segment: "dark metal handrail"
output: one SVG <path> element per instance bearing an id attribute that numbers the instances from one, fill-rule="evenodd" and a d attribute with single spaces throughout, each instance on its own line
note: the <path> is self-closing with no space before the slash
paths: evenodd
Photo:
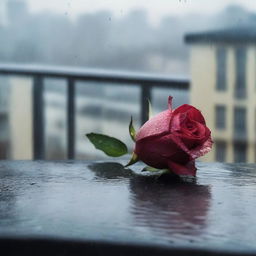
<path id="1" fill-rule="evenodd" d="M 68 159 L 73 159 L 75 155 L 75 82 L 79 80 L 87 81 L 106 82 L 110 82 L 114 85 L 127 84 L 135 85 L 141 88 L 140 112 L 141 118 L 141 123 L 145 122 L 147 118 L 147 99 L 151 100 L 151 88 L 156 87 L 178 89 L 185 90 L 189 89 L 189 78 L 172 77 L 161 75 L 155 75 L 140 73 L 117 71 L 111 71 L 95 69 L 88 69 L 69 67 L 62 67 L 50 66 L 34 65 L 0 64 L 0 75 L 8 75 L 31 76 L 33 79 L 33 145 L 34 159 L 44 159 L 44 154 L 45 150 L 44 143 L 44 113 L 43 90 L 43 79 L 51 77 L 59 78 L 63 78 L 67 80 L 67 133 Z"/>

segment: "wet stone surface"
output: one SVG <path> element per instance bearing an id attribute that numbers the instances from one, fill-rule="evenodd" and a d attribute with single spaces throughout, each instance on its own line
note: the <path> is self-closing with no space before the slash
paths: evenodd
<path id="1" fill-rule="evenodd" d="M 13 238 L 53 238 L 76 241 L 91 241 L 131 245 L 153 246 L 165 248 L 175 248 L 244 253 L 256 253 L 256 165 L 241 164 L 197 163 L 198 170 L 196 179 L 180 180 L 153 176 L 147 173 L 140 173 L 144 166 L 139 164 L 134 165 L 130 170 L 124 169 L 120 162 L 93 162 L 71 161 L 64 162 L 28 161 L 0 161 L 0 239 Z"/>

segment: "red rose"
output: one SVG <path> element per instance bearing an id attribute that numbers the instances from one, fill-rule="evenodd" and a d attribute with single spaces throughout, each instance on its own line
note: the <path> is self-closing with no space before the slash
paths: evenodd
<path id="1" fill-rule="evenodd" d="M 152 167 L 162 169 L 167 168 L 174 173 L 178 175 L 190 175 L 195 176 L 196 172 L 195 163 L 195 159 L 209 152 L 212 146 L 211 133 L 205 122 L 204 118 L 200 111 L 193 106 L 185 104 L 173 110 L 171 109 L 172 97 L 169 97 L 169 109 L 160 113 L 146 122 L 140 129 L 136 137 L 135 152 L 140 160 Z"/>

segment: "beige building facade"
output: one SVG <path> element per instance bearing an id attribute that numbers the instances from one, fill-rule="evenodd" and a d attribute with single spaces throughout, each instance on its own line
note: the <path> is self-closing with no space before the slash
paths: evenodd
<path id="1" fill-rule="evenodd" d="M 30 78 L 13 77 L 9 79 L 11 91 L 10 90 L 9 117 L 9 125 L 10 129 L 9 131 L 11 140 L 10 141 L 10 159 L 18 160 L 22 160 L 33 159 L 33 140 L 32 136 L 33 132 L 32 121 L 32 82 Z"/>
<path id="2" fill-rule="evenodd" d="M 212 152 L 205 156 L 202 160 L 209 161 L 232 162 L 255 162 L 256 158 L 256 72 L 256 36 L 254 37 L 250 34 L 246 37 L 246 31 L 243 31 L 244 35 L 229 30 L 225 31 L 195 34 L 186 35 L 186 42 L 190 44 L 191 95 L 191 104 L 199 108 L 203 113 L 212 132 L 214 143 Z"/>

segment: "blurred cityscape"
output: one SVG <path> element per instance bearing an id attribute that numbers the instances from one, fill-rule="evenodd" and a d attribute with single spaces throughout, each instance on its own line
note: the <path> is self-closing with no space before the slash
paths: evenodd
<path id="1" fill-rule="evenodd" d="M 256 108 L 254 102 L 256 87 L 256 52 L 255 48 L 256 36 L 251 33 L 256 24 L 256 14 L 239 6 L 229 6 L 217 14 L 207 15 L 189 14 L 181 16 L 170 15 L 162 18 L 158 25 L 152 25 L 144 9 L 134 9 L 117 18 L 108 10 L 81 14 L 75 20 L 70 18 L 68 13 L 60 14 L 53 12 L 45 12 L 31 13 L 28 4 L 25 0 L 6 0 L 0 2 L 0 63 L 8 63 L 37 65 L 38 64 L 102 69 L 121 70 L 179 77 L 191 77 L 191 90 L 187 92 L 178 90 L 154 89 L 152 95 L 154 113 L 159 112 L 165 108 L 167 95 L 174 95 L 174 107 L 187 103 L 191 103 L 199 107 L 206 116 L 214 135 L 217 139 L 212 154 L 204 160 L 215 161 L 256 161 L 255 135 L 244 138 L 241 134 L 245 134 L 248 125 L 251 134 L 255 133 L 255 122 Z M 127 128 L 132 114 L 137 128 L 140 124 L 140 90 L 135 86 L 122 85 L 116 86 L 109 84 L 102 86 L 98 83 L 78 81 L 76 87 L 76 159 L 99 159 L 105 156 L 96 150 L 84 139 L 84 134 L 92 131 L 112 135 L 123 140 L 132 148 Z M 0 159 L 32 159 L 31 79 L 2 75 L 0 79 Z M 67 143 L 65 135 L 66 129 L 66 82 L 60 79 L 46 78 L 44 82 L 45 86 L 44 90 L 46 130 L 46 159 L 65 159 Z M 239 117 L 237 123 L 240 142 L 237 146 L 239 150 L 234 152 L 232 145 L 235 143 L 233 134 L 232 121 L 229 116 L 239 97 L 233 97 L 231 89 L 226 92 L 223 84 L 230 84 L 227 88 L 233 88 L 233 76 L 243 84 L 250 79 L 252 92 L 249 104 L 244 96 L 239 104 L 241 108 L 237 110 Z M 236 72 L 242 74 L 238 76 L 234 71 L 225 71 L 234 66 L 232 47 L 243 49 L 249 42 L 251 47 L 247 54 L 248 59 L 253 59 L 251 63 L 255 69 L 249 79 L 240 79 L 241 75 L 247 78 L 245 64 L 237 64 Z M 236 53 L 240 60 L 246 54 L 241 50 Z M 224 94 L 214 93 L 215 83 Z M 219 33 L 219 31 L 232 31 L 228 40 L 225 32 Z M 247 108 L 254 108 L 245 118 Z M 247 119 L 254 120 L 241 128 Z M 217 31 L 209 35 L 200 31 Z M 230 132 L 225 131 L 227 119 Z M 234 33 L 240 35 L 234 38 Z M 243 41 L 243 36 L 249 40 Z M 216 126 L 215 119 L 219 119 Z M 246 35 L 240 33 L 246 31 Z M 215 67 L 217 62 L 219 69 Z"/>

